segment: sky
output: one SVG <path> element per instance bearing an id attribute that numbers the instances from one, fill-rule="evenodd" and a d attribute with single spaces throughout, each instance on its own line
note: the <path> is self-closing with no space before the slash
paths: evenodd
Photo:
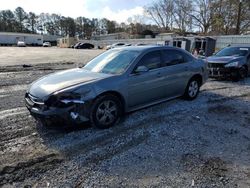
<path id="1" fill-rule="evenodd" d="M 134 15 L 138 15 L 143 16 L 143 7 L 149 4 L 154 0 L 0 0 L 0 10 L 9 9 L 13 11 L 16 7 L 20 6 L 27 12 L 33 11 L 37 14 L 44 13 L 54 13 L 59 14 L 63 16 L 69 16 L 75 18 L 79 16 L 83 16 L 89 18 L 106 18 L 110 20 L 114 20 L 119 23 L 126 22 L 128 18 Z"/>

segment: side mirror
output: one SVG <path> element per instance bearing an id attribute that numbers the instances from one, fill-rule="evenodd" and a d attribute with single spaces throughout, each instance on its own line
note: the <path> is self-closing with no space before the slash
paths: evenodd
<path id="1" fill-rule="evenodd" d="M 150 70 L 145 66 L 138 66 L 135 70 L 134 72 L 137 73 L 142 73 L 147 72 Z"/>

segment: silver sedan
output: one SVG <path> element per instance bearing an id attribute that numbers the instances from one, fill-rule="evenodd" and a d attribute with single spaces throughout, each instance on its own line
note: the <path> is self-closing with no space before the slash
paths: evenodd
<path id="1" fill-rule="evenodd" d="M 113 49 L 103 53 L 92 60 L 82 68 L 72 69 L 51 74 L 40 79 L 32 83 L 25 96 L 26 105 L 31 114 L 45 125 L 80 124 L 86 121 L 90 121 L 95 126 L 99 128 L 107 128 L 117 123 L 122 115 L 129 112 L 178 97 L 183 96 L 189 100 L 195 99 L 199 93 L 199 89 L 206 80 L 207 76 L 206 63 L 202 60 L 197 59 L 184 50 L 172 47 L 143 46 L 139 47 L 126 47 Z"/>

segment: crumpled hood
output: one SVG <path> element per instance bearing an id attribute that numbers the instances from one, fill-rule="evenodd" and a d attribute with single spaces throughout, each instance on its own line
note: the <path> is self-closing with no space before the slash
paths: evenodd
<path id="1" fill-rule="evenodd" d="M 240 61 L 245 57 L 237 56 L 221 56 L 223 57 L 210 56 L 212 57 L 208 57 L 207 60 L 209 63 L 219 63 L 226 64 L 231 62 L 232 61 Z"/>
<path id="2" fill-rule="evenodd" d="M 30 94 L 41 99 L 55 92 L 65 88 L 79 84 L 86 83 L 104 78 L 109 76 L 111 75 L 105 74 L 92 72 L 84 69 L 82 68 L 75 68 L 77 69 L 72 69 L 64 71 L 53 73 L 43 77 L 32 83 L 28 91 Z"/>

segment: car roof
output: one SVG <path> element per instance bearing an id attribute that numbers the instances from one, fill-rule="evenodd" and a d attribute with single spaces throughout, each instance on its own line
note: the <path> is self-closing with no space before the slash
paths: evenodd
<path id="1" fill-rule="evenodd" d="M 150 45 L 147 45 L 143 46 L 130 46 L 118 48 L 112 49 L 113 50 L 124 50 L 137 51 L 142 52 L 155 49 L 177 49 L 183 51 L 182 49 L 175 47 L 170 46 L 166 46 Z"/>
<path id="2" fill-rule="evenodd" d="M 247 48 L 250 48 L 250 45 L 248 44 L 238 44 L 240 45 L 234 44 L 236 45 L 231 45 L 226 47 L 240 47 L 245 48 L 243 47 Z"/>

